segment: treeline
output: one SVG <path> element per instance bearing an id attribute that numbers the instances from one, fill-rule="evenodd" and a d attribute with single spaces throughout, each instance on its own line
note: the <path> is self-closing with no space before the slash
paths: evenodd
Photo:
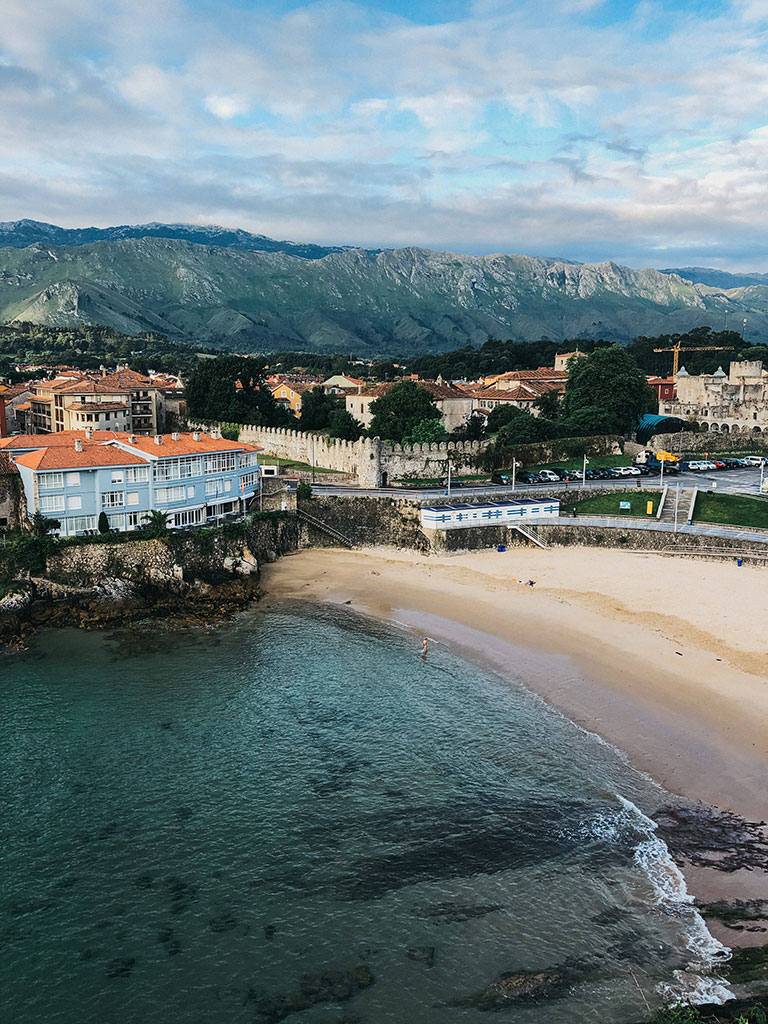
<path id="1" fill-rule="evenodd" d="M 102 364 L 111 366 L 117 363 L 128 363 L 136 372 L 147 373 L 150 368 L 162 372 L 189 374 L 199 359 L 198 352 L 206 351 L 170 340 L 163 334 L 149 332 L 134 336 L 123 334 L 105 326 L 84 324 L 65 328 L 52 327 L 25 322 L 11 325 L 0 325 L 0 374 L 13 380 L 18 378 L 13 369 L 15 363 L 42 363 L 73 366 L 82 370 L 97 369 Z"/>

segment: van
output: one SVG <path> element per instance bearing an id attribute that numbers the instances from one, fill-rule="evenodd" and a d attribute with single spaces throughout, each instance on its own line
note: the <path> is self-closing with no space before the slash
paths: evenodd
<path id="1" fill-rule="evenodd" d="M 551 482 L 553 483 L 560 482 L 560 478 L 558 474 L 551 470 L 542 470 L 539 474 L 539 478 L 541 482 Z"/>

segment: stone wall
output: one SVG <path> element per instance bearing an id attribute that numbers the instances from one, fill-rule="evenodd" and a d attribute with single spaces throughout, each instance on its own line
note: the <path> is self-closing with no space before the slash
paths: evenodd
<path id="1" fill-rule="evenodd" d="M 19 473 L 12 465 L 4 453 L 0 453 L 0 530 L 12 530 L 21 528 L 22 518 L 21 483 Z"/>
<path id="2" fill-rule="evenodd" d="M 768 433 L 764 434 L 747 433 L 691 432 L 674 433 L 654 435 L 651 439 L 649 445 L 654 451 L 665 450 L 673 452 L 692 453 L 732 451 L 746 451 L 765 452 L 768 448 Z"/>
<path id="3" fill-rule="evenodd" d="M 322 496 L 299 502 L 299 508 L 338 532 L 356 546 L 381 546 L 422 550 L 428 549 L 429 543 L 420 526 L 420 503 L 402 498 L 340 497 Z M 339 542 L 309 523 L 301 522 L 301 546 L 340 547 Z"/>

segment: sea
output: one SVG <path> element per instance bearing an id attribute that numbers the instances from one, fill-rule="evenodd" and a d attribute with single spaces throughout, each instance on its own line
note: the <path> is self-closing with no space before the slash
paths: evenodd
<path id="1" fill-rule="evenodd" d="M 622 1024 L 643 1020 L 665 1000 L 728 998 L 717 965 L 728 954 L 708 932 L 654 824 L 653 814 L 672 798 L 608 744 L 580 729 L 528 691 L 512 665 L 504 678 L 435 643 L 423 658 L 420 636 L 337 608 L 285 600 L 247 613 L 223 627 L 179 629 L 154 621 L 106 632 L 45 631 L 22 652 L 0 654 L 0 879 L 0 1020 L 15 1024 L 348 1024 L 480 1024 L 492 1021 Z"/>

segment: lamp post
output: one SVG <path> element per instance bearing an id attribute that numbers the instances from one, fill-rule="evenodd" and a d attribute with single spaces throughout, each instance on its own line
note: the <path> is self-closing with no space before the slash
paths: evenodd
<path id="1" fill-rule="evenodd" d="M 512 464 L 512 491 L 514 492 L 515 488 L 516 476 L 516 472 L 517 460 L 513 455 Z"/>
<path id="2" fill-rule="evenodd" d="M 760 468 L 760 482 L 759 487 L 760 493 L 763 493 L 763 486 L 765 466 L 765 461 L 762 461 Z"/>
<path id="3" fill-rule="evenodd" d="M 660 480 L 660 485 L 663 491 L 664 468 L 665 466 L 665 461 L 662 457 L 661 461 Z"/>
<path id="4" fill-rule="evenodd" d="M 677 533 L 678 525 L 678 512 L 680 492 L 680 485 L 679 481 L 677 482 L 674 515 L 674 533 Z"/>
<path id="5" fill-rule="evenodd" d="M 584 486 L 586 482 L 586 467 L 589 461 L 585 453 L 583 461 L 583 465 L 582 482 Z"/>
<path id="6" fill-rule="evenodd" d="M 315 482 L 315 437 L 314 433 L 311 434 L 312 458 L 312 465 L 311 469 L 312 471 L 312 475 L 311 479 L 313 485 Z"/>
<path id="7" fill-rule="evenodd" d="M 448 464 L 447 487 L 447 495 L 450 499 L 451 493 L 451 463 L 448 459 Z"/>

